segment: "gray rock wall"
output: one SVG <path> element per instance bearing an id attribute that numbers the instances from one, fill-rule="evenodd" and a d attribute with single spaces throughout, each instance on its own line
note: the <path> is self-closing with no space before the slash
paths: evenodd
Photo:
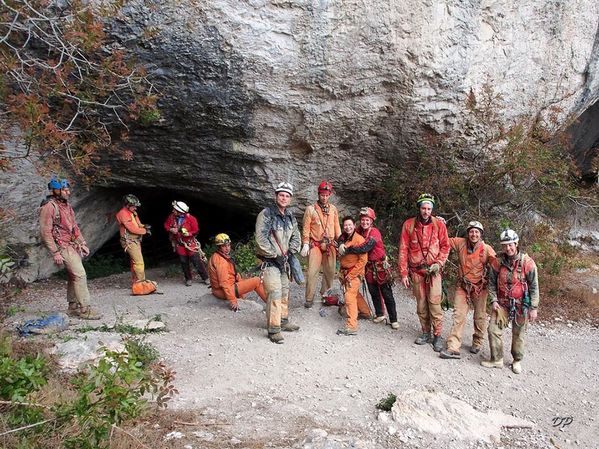
<path id="1" fill-rule="evenodd" d="M 116 46 L 126 47 L 145 65 L 159 92 L 162 119 L 152 126 L 131 128 L 129 146 L 134 152 L 134 162 L 110 161 L 113 173 L 106 186 L 122 189 L 166 187 L 182 194 L 235 209 L 257 212 L 272 196 L 272 187 L 281 180 L 292 180 L 296 189 L 295 201 L 301 208 L 316 197 L 315 185 L 323 179 L 332 179 L 338 194 L 336 201 L 342 208 L 355 207 L 374 194 L 392 162 L 423 145 L 422 133 L 463 133 L 467 117 L 465 102 L 467 94 L 489 84 L 501 96 L 506 107 L 498 113 L 508 123 L 515 118 L 547 113 L 549 107 L 558 106 L 565 127 L 567 117 L 579 117 L 596 104 L 599 97 L 599 4 L 596 0 L 515 2 L 507 0 L 467 1 L 413 0 L 382 2 L 359 0 L 190 0 L 155 2 L 132 0 L 109 25 Z M 22 179 L 26 172 L 2 176 L 3 186 L 18 186 L 10 193 L 2 193 L 2 202 L 17 208 L 23 227 L 10 225 L 9 239 L 35 247 L 35 210 L 46 182 Z M 83 195 L 76 204 L 83 229 L 100 231 L 96 218 L 107 210 L 111 199 L 99 195 Z M 572 129 L 576 142 L 582 142 L 577 154 L 582 167 L 593 155 L 588 142 L 596 142 L 597 113 L 584 115 L 583 125 Z M 33 277 L 49 272 L 32 254 Z M 418 174 L 408 173 L 396 182 L 414 182 Z"/>

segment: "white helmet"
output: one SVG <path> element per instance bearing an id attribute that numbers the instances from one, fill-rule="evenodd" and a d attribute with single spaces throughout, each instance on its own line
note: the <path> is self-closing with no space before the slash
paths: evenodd
<path id="1" fill-rule="evenodd" d="M 466 232 L 469 232 L 469 230 L 475 228 L 479 230 L 482 234 L 484 232 L 484 228 L 482 224 L 478 221 L 471 221 L 470 223 L 469 221 L 467 228 L 466 227 Z"/>
<path id="2" fill-rule="evenodd" d="M 172 205 L 174 210 L 181 213 L 186 213 L 189 211 L 189 207 L 186 204 L 186 203 L 179 201 L 173 201 Z"/>
<path id="3" fill-rule="evenodd" d="M 507 229 L 500 234 L 500 243 L 503 244 L 518 243 L 519 239 L 518 234 L 514 231 L 510 229 Z"/>
<path id="4" fill-rule="evenodd" d="M 290 183 L 286 182 L 282 182 L 277 185 L 277 186 L 275 190 L 275 194 L 277 194 L 281 192 L 285 192 L 292 196 L 293 196 L 293 187 Z"/>

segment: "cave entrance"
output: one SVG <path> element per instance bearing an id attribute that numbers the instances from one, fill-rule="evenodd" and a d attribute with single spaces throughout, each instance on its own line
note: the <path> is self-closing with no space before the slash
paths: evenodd
<path id="1" fill-rule="evenodd" d="M 581 172 L 583 180 L 590 184 L 597 183 L 599 174 L 593 167 L 593 161 L 598 157 L 599 149 L 599 102 L 596 102 L 585 111 L 567 130 L 568 135 L 570 136 L 572 148 L 571 150 L 574 157 Z"/>
<path id="2" fill-rule="evenodd" d="M 198 237 L 204 250 L 213 245 L 213 237 L 219 233 L 224 232 L 230 236 L 234 243 L 246 242 L 253 238 L 256 215 L 253 211 L 244 211 L 241 204 L 228 204 L 216 205 L 194 196 L 164 189 L 150 189 L 137 188 L 133 189 L 107 189 L 107 194 L 114 198 L 116 213 L 122 204 L 122 197 L 128 193 L 134 193 L 140 200 L 142 205 L 139 209 L 139 216 L 143 224 L 148 224 L 152 226 L 152 235 L 143 241 L 143 249 L 144 261 L 147 268 L 178 263 L 178 259 L 172 248 L 168 234 L 162 225 L 172 210 L 172 202 L 176 200 L 185 202 L 190 208 L 190 213 L 197 218 L 200 230 Z M 112 272 L 129 270 L 129 259 L 120 246 L 118 231 L 112 237 L 95 252 L 89 263 L 103 265 L 100 261 L 104 260 L 116 265 Z M 100 277 L 93 275 L 89 277 Z"/>

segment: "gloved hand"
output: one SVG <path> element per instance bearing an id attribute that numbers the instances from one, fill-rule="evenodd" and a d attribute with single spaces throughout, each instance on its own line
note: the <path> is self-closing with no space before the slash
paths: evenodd
<path id="1" fill-rule="evenodd" d="M 234 312 L 236 312 L 240 309 L 236 300 L 234 301 L 230 301 L 229 306 L 230 310 Z"/>
<path id="2" fill-rule="evenodd" d="M 305 243 L 302 248 L 301 252 L 300 253 L 302 257 L 307 257 L 309 252 L 309 244 L 307 243 Z"/>
<path id="3" fill-rule="evenodd" d="M 81 256 L 84 258 L 90 255 L 90 251 L 87 245 L 86 244 L 82 244 L 80 247 L 81 252 Z"/>
<path id="4" fill-rule="evenodd" d="M 147 236 L 151 236 L 152 235 L 151 228 L 152 228 L 151 225 L 144 225 L 145 231 L 146 229 L 146 234 Z"/>
<path id="5" fill-rule="evenodd" d="M 499 308 L 495 310 L 496 316 L 496 321 L 497 325 L 500 329 L 504 329 L 507 328 L 509 319 L 508 318 L 507 312 L 503 307 L 499 307 Z"/>
<path id="6" fill-rule="evenodd" d="M 338 254 L 341 256 L 345 255 L 346 251 L 346 248 L 344 244 L 342 242 L 338 247 Z"/>
<path id="7" fill-rule="evenodd" d="M 437 263 L 433 263 L 428 269 L 428 272 L 433 275 L 437 275 L 440 271 L 441 266 Z"/>
<path id="8" fill-rule="evenodd" d="M 186 237 L 189 236 L 189 233 L 187 229 L 185 228 L 181 228 L 181 231 L 182 235 Z"/>
<path id="9" fill-rule="evenodd" d="M 61 266 L 64 264 L 64 260 L 60 252 L 57 252 L 53 254 L 53 259 L 55 264 L 59 266 Z"/>

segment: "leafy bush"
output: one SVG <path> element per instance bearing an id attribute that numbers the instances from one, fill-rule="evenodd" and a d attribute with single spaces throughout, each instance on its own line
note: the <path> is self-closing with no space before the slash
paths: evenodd
<path id="1" fill-rule="evenodd" d="M 43 405 L 34 403 L 35 393 L 43 389 L 49 377 L 49 369 L 43 356 L 13 357 L 12 352 L 12 340 L 0 336 L 0 398 L 16 403 L 9 408 L 8 418 L 4 422 L 10 426 L 33 425 L 30 429 L 22 430 L 2 441 L 6 448 L 50 448 L 61 447 L 83 449 L 108 448 L 111 428 L 141 415 L 147 408 L 149 399 L 155 396 L 158 407 L 165 407 L 169 399 L 177 392 L 172 384 L 174 373 L 156 360 L 158 353 L 150 344 L 140 340 L 126 340 L 127 352 L 105 351 L 98 364 L 70 379 L 52 376 L 63 381 L 62 390 L 69 393 L 58 397 L 47 394 L 40 395 L 52 403 Z"/>
<path id="2" fill-rule="evenodd" d="M 89 260 L 85 260 L 83 263 L 88 279 L 94 279 L 108 276 L 126 271 L 126 263 L 124 257 L 119 257 L 107 254 L 109 255 L 100 255 L 92 256 Z"/>
<path id="3" fill-rule="evenodd" d="M 238 271 L 244 275 L 254 274 L 258 265 L 258 260 L 256 257 L 255 241 L 252 239 L 245 243 L 241 243 L 236 244 L 233 253 L 233 257 L 235 261 Z"/>
<path id="4" fill-rule="evenodd" d="M 391 411 L 393 406 L 397 400 L 397 396 L 393 393 L 389 393 L 387 397 L 382 399 L 376 404 L 376 408 L 383 411 L 387 411 L 387 412 Z"/>

